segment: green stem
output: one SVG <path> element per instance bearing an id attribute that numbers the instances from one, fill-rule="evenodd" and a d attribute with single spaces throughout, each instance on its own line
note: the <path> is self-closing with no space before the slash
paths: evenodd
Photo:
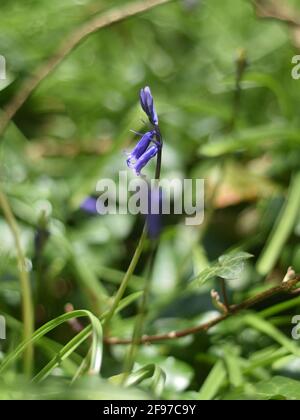
<path id="1" fill-rule="evenodd" d="M 107 326 L 112 318 L 125 292 L 129 282 L 133 274 L 141 255 L 148 232 L 147 221 L 144 226 L 142 234 L 138 245 L 136 249 L 133 257 L 129 267 L 122 281 L 111 308 L 108 313 L 106 317 L 104 322 L 104 326 Z M 161 133 L 159 127 L 155 125 L 156 136 L 161 145 L 157 155 L 157 159 L 155 175 L 155 179 L 159 182 L 161 170 L 162 154 L 162 149 L 163 141 Z"/>
<path id="2" fill-rule="evenodd" d="M 142 335 L 143 328 L 146 312 L 147 303 L 150 289 L 150 273 L 151 273 L 154 260 L 154 247 L 150 257 L 150 261 L 146 276 L 144 289 L 141 302 L 139 308 L 133 331 L 132 338 L 132 342 L 130 346 L 124 363 L 124 367 L 123 371 L 124 371 L 123 383 L 125 383 L 128 376 L 133 368 L 135 358 L 138 346 L 140 342 L 140 339 Z"/>
<path id="3" fill-rule="evenodd" d="M 147 227 L 145 223 L 145 225 L 137 247 L 127 271 L 123 279 L 115 297 L 112 305 L 106 317 L 104 322 L 104 326 L 108 327 L 107 326 L 114 315 L 117 309 L 119 304 L 122 299 L 127 288 L 129 282 L 134 272 L 139 260 L 143 250 L 144 245 L 147 235 Z"/>
<path id="4" fill-rule="evenodd" d="M 155 250 L 157 247 L 157 243 L 153 244 L 152 252 L 150 258 L 149 269 L 146 278 L 142 299 L 137 316 L 134 327 L 132 338 L 132 342 L 126 357 L 124 365 L 124 371 L 123 384 L 126 383 L 127 378 L 133 368 L 135 357 L 141 336 L 142 336 L 143 327 L 147 303 L 150 287 L 150 275 L 152 266 L 153 266 L 155 254 Z M 159 126 L 155 128 L 158 141 L 160 142 L 161 146 L 158 152 L 157 157 L 155 173 L 155 179 L 158 187 L 161 174 L 162 158 L 162 152 L 163 140 Z"/>
<path id="5" fill-rule="evenodd" d="M 6 196 L 3 191 L 0 190 L 0 205 L 6 220 L 12 233 L 15 243 L 17 254 L 22 301 L 22 316 L 24 327 L 24 332 L 23 336 L 26 341 L 30 339 L 34 331 L 34 318 L 32 297 L 29 277 L 26 268 L 26 261 L 22 249 L 19 228 Z M 24 353 L 24 373 L 29 377 L 31 376 L 33 363 L 33 345 L 29 344 Z"/>

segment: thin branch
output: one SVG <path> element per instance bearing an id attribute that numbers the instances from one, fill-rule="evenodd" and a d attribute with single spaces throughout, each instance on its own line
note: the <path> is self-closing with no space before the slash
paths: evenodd
<path id="1" fill-rule="evenodd" d="M 197 334 L 201 332 L 206 332 L 213 327 L 232 316 L 242 311 L 253 307 L 258 304 L 267 300 L 272 297 L 282 293 L 291 293 L 300 281 L 300 275 L 295 278 L 283 283 L 279 286 L 272 288 L 245 301 L 240 304 L 230 306 L 230 310 L 228 314 L 221 315 L 210 321 L 201 325 L 189 328 L 183 330 L 170 332 L 165 334 L 148 336 L 143 336 L 138 344 L 144 344 L 157 342 L 175 339 Z M 130 339 L 122 339 L 111 337 L 106 337 L 105 342 L 109 344 L 127 345 L 132 343 Z"/>
<path id="2" fill-rule="evenodd" d="M 4 109 L 4 112 L 0 120 L 0 136 L 4 133 L 9 123 L 15 115 L 43 80 L 79 45 L 85 38 L 103 28 L 149 10 L 155 7 L 168 3 L 173 0 L 145 0 L 127 4 L 121 7 L 112 9 L 101 15 L 93 18 L 72 32 L 63 42 L 58 49 L 46 62 L 41 65 L 29 79 L 25 80 L 19 91 L 16 95 Z"/>

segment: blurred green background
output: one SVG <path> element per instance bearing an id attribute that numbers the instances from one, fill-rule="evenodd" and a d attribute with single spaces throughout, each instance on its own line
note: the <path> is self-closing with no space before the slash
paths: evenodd
<path id="1" fill-rule="evenodd" d="M 155 99 L 165 142 L 162 175 L 171 178 L 204 178 L 206 183 L 206 217 L 204 225 L 193 229 L 186 227 L 182 217 L 165 217 L 152 272 L 148 273 L 147 246 L 127 291 L 127 295 L 143 290 L 146 278 L 150 276 L 151 284 L 143 333 L 158 334 L 195 325 L 216 315 L 209 292 L 220 285 L 216 278 L 190 292 L 188 282 L 219 257 L 231 250 L 246 251 L 254 255 L 238 279 L 228 282 L 231 301 L 236 303 L 281 281 L 290 265 L 300 272 L 300 180 L 299 81 L 292 79 L 292 57 L 298 54 L 296 32 L 277 19 L 261 19 L 256 16 L 252 2 L 245 0 L 182 1 L 172 2 L 99 31 L 85 39 L 40 85 L 16 114 L 2 138 L 0 146 L 0 180 L 19 225 L 32 285 L 36 328 L 64 313 L 69 302 L 77 309 L 88 309 L 99 315 L 106 309 L 130 262 L 142 229 L 143 219 L 135 216 L 92 216 L 79 209 L 86 196 L 95 194 L 96 181 L 102 178 L 116 179 L 120 170 L 126 170 L 124 152 L 136 141 L 129 129 L 144 130 L 138 99 L 139 89 L 149 84 Z M 162 398 L 221 399 L 300 399 L 300 368 L 298 343 L 291 339 L 291 317 L 300 312 L 300 299 L 295 297 L 289 308 L 281 304 L 290 298 L 279 296 L 255 308 L 252 321 L 242 315 L 228 320 L 209 332 L 177 340 L 139 347 L 135 369 L 154 363 L 166 373 L 166 381 L 158 392 Z M 7 79 L 0 82 L 0 103 L 3 108 L 14 98 L 29 75 L 55 52 L 66 37 L 86 21 L 108 9 L 130 3 L 126 1 L 76 0 L 1 0 L 0 51 L 7 61 Z M 0 340 L 0 358 L 6 357 L 21 340 L 21 299 L 14 241 L 4 217 L 0 212 L 0 313 L 7 319 L 7 340 Z M 83 377 L 71 398 L 153 398 L 153 379 L 139 380 L 135 388 L 112 388 L 108 397 L 107 379 L 121 372 L 126 346 L 105 346 L 102 379 L 94 383 Z M 0 375 L 0 398 L 39 398 L 37 389 L 27 390 L 19 361 Z M 73 355 L 69 366 L 62 365 L 54 370 L 39 392 L 62 394 L 90 346 L 88 341 Z M 65 343 L 74 336 L 74 325 L 65 324 L 50 334 L 51 341 L 38 346 L 35 353 L 35 374 L 45 365 L 58 344 Z M 112 320 L 109 335 L 130 339 L 139 304 L 136 299 Z M 264 321 L 269 329 L 261 331 L 259 311 L 271 306 L 275 308 Z M 300 11 L 297 1 L 276 2 L 285 10 Z M 35 239 L 38 231 L 41 239 L 37 250 Z"/>

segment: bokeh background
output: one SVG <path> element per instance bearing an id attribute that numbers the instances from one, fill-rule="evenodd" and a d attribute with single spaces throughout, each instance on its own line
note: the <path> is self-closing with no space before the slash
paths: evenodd
<path id="1" fill-rule="evenodd" d="M 292 78 L 292 59 L 299 51 L 299 29 L 284 21 L 300 13 L 298 1 L 260 1 L 272 18 L 258 17 L 254 2 L 243 0 L 172 1 L 172 2 L 99 31 L 85 39 L 39 86 L 17 113 L 2 137 L 0 147 L 0 167 L 1 189 L 5 191 L 19 225 L 33 291 L 36 328 L 63 313 L 68 303 L 77 309 L 87 309 L 99 314 L 107 307 L 131 261 L 144 221 L 136 216 L 97 216 L 86 213 L 79 207 L 85 198 L 95 194 L 96 181 L 102 178 L 117 179 L 119 170 L 126 170 L 124 153 L 136 140 L 131 130 L 144 130 L 143 115 L 138 104 L 138 91 L 145 85 L 151 85 L 165 142 L 162 175 L 171 178 L 204 178 L 206 183 L 206 217 L 204 225 L 192 229 L 185 226 L 183 217 L 165 217 L 152 272 L 148 272 L 147 251 L 143 254 L 127 293 L 132 294 L 143 289 L 147 277 L 152 278 L 143 333 L 157 334 L 196 325 L 217 314 L 210 297 L 210 289 L 220 287 L 217 278 L 190 292 L 189 281 L 220 256 L 232 250 L 246 251 L 254 255 L 237 279 L 227 282 L 231 301 L 237 303 L 282 281 L 289 265 L 300 272 L 300 180 L 299 81 Z M 300 399 L 300 350 L 291 337 L 291 317 L 300 312 L 300 299 L 294 298 L 292 307 L 279 306 L 290 298 L 279 296 L 255 308 L 256 312 L 277 305 L 265 320 L 271 330 L 262 332 L 258 325 L 248 325 L 242 316 L 231 319 L 210 332 L 168 342 L 140 347 L 136 359 L 136 369 L 154 362 L 166 373 L 166 381 L 159 393 L 163 398 L 222 399 L 262 398 Z M 27 78 L 46 60 L 54 54 L 67 37 L 85 22 L 108 9 L 130 3 L 126 1 L 76 0 L 1 0 L 0 51 L 7 61 L 7 79 L 0 82 L 0 103 L 2 108 L 13 100 Z M 15 245 L 5 218 L 0 212 L 0 314 L 7 318 L 7 340 L 0 341 L 0 358 L 10 353 L 20 340 L 22 330 L 20 307 L 21 303 Z M 102 398 L 107 390 L 107 379 L 121 372 L 126 346 L 107 346 L 102 367 L 103 379 L 95 386 L 85 381 L 75 396 Z M 18 362 L 1 377 L 1 398 L 38 395 L 37 390 L 26 391 Z M 131 337 L 139 300 L 135 300 L 111 322 L 110 335 L 125 338 Z M 110 395 L 132 398 L 153 396 L 149 379 L 128 390 L 113 388 Z M 47 386 L 64 391 L 70 372 L 62 365 L 53 372 Z M 66 324 L 49 335 L 55 344 L 65 343 L 74 336 L 74 325 Z M 45 343 L 35 350 L 35 372 L 45 366 L 51 352 Z M 74 365 L 79 365 L 88 348 L 88 342 L 73 357 Z"/>

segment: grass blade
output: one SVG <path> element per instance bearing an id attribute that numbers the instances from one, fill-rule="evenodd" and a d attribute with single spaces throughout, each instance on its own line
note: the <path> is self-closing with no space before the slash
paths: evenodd
<path id="1" fill-rule="evenodd" d="M 65 322 L 75 318 L 86 317 L 90 318 L 92 333 L 91 362 L 90 363 L 90 373 L 97 374 L 100 370 L 102 361 L 103 345 L 103 335 L 101 322 L 90 312 L 85 310 L 78 310 L 64 314 L 48 322 L 36 331 L 29 340 L 23 342 L 3 360 L 0 366 L 0 373 L 4 371 L 4 369 L 20 356 L 28 346 L 33 344 L 46 334 Z"/>
<path id="2" fill-rule="evenodd" d="M 278 219 L 278 221 L 259 260 L 257 264 L 257 269 L 260 274 L 264 276 L 271 272 L 275 265 L 282 251 L 282 250 L 292 231 L 299 216 L 300 206 L 300 171 L 294 178 L 291 185 L 289 195 L 286 203 Z"/>
<path id="3" fill-rule="evenodd" d="M 226 377 L 226 371 L 225 366 L 222 360 L 219 360 L 215 365 L 206 379 L 203 385 L 202 386 L 198 396 L 198 400 L 205 400 L 203 401 L 212 400 L 216 396 Z"/>

